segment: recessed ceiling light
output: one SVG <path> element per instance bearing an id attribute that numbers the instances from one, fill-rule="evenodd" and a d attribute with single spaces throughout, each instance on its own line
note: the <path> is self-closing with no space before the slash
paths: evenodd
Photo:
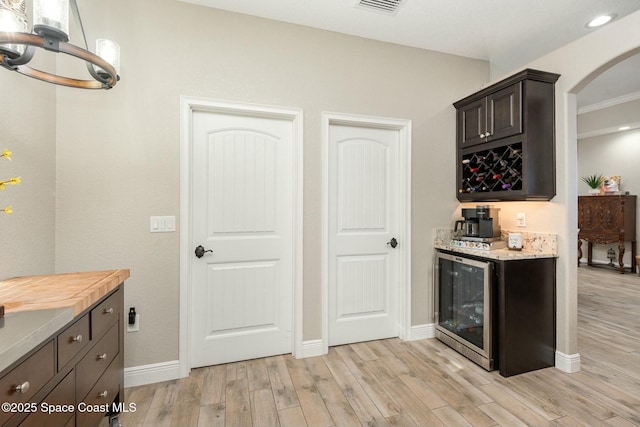
<path id="1" fill-rule="evenodd" d="M 590 21 L 586 24 L 587 27 L 592 28 L 604 25 L 613 19 L 613 15 L 603 15 L 595 18 Z"/>
<path id="2" fill-rule="evenodd" d="M 619 127 L 619 131 L 623 131 L 631 129 L 630 128 L 630 126 L 621 126 L 623 127 Z"/>

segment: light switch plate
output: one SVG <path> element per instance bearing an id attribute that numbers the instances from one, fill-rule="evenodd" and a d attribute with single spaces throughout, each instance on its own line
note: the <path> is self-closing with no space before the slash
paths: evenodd
<path id="1" fill-rule="evenodd" d="M 520 227 L 526 227 L 526 214 L 524 213 L 517 213 L 517 226 Z"/>
<path id="2" fill-rule="evenodd" d="M 150 233 L 174 232 L 176 231 L 175 216 L 150 216 Z"/>

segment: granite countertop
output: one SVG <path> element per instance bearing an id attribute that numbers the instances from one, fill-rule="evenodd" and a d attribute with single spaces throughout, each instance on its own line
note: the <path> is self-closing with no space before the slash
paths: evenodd
<path id="1" fill-rule="evenodd" d="M 0 319 L 0 372 L 6 368 L 55 333 L 81 313 L 114 289 L 131 275 L 128 269 L 105 271 L 18 277 L 0 282 L 0 301 L 5 307 L 5 317 Z"/>
<path id="2" fill-rule="evenodd" d="M 465 248 L 461 248 L 443 244 L 441 245 L 435 244 L 434 248 L 463 254 L 472 255 L 485 258 L 497 260 L 515 260 L 522 259 L 545 258 L 554 258 L 558 255 L 550 252 L 543 252 L 528 250 L 524 249 L 520 251 L 512 250 L 505 248 L 490 250 L 480 250 Z"/>
<path id="3" fill-rule="evenodd" d="M 557 234 L 523 232 L 517 231 L 522 234 L 523 242 L 523 249 L 519 251 L 506 248 L 495 249 L 491 250 L 485 250 L 457 247 L 450 244 L 454 237 L 453 230 L 449 229 L 436 229 L 433 236 L 434 240 L 434 248 L 443 250 L 497 260 L 512 260 L 542 258 L 555 258 L 558 256 L 557 247 Z M 502 240 L 506 240 L 509 231 L 502 230 Z"/>

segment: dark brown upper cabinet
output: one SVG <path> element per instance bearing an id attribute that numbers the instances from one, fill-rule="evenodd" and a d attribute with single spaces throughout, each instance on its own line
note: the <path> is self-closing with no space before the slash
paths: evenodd
<path id="1" fill-rule="evenodd" d="M 457 198 L 462 201 L 549 200 L 555 196 L 555 130 L 554 115 L 555 93 L 554 84 L 560 76 L 557 74 L 527 69 L 454 103 L 457 113 Z"/>
<path id="2" fill-rule="evenodd" d="M 522 133 L 522 114 L 521 95 L 522 91 L 520 82 L 461 107 L 457 111 L 458 134 L 461 146 L 468 146 L 491 141 L 517 134 Z"/>

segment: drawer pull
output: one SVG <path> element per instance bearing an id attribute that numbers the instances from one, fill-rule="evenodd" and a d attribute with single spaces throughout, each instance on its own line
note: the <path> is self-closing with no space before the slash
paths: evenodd
<path id="1" fill-rule="evenodd" d="M 98 355 L 97 356 L 97 360 L 105 360 L 107 358 L 107 354 L 105 352 L 104 354 Z"/>
<path id="2" fill-rule="evenodd" d="M 16 392 L 23 394 L 27 392 L 29 392 L 28 391 L 30 387 L 30 383 L 27 381 L 26 381 L 19 385 L 16 385 L 13 390 Z"/>
<path id="3" fill-rule="evenodd" d="M 71 342 L 75 342 L 80 343 L 82 342 L 83 338 L 81 334 L 78 335 L 74 337 L 71 337 Z"/>
<path id="4" fill-rule="evenodd" d="M 106 390 L 104 391 L 100 393 L 99 393 L 98 397 L 102 398 L 106 398 L 108 395 L 108 391 Z"/>
<path id="5" fill-rule="evenodd" d="M 113 314 L 114 310 L 114 309 L 110 307 L 111 308 L 105 309 L 103 310 L 103 314 Z"/>

